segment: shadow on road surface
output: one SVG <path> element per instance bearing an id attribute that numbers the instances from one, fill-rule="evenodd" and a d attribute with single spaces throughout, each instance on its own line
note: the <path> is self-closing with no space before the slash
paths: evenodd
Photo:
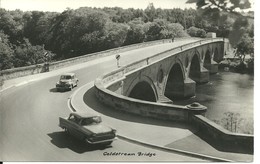
<path id="1" fill-rule="evenodd" d="M 75 152 L 80 154 L 91 151 L 99 150 L 103 150 L 109 148 L 113 147 L 112 146 L 96 145 L 89 145 L 82 141 L 77 139 L 72 136 L 71 136 L 65 132 L 62 131 L 58 132 L 54 132 L 47 135 L 51 138 L 51 143 L 60 148 L 67 148 Z"/>
<path id="2" fill-rule="evenodd" d="M 159 120 L 157 119 L 140 116 L 135 114 L 129 113 L 122 111 L 116 110 L 112 108 L 101 103 L 100 102 L 96 97 L 94 91 L 94 87 L 92 87 L 84 94 L 83 99 L 86 105 L 93 109 L 94 110 L 107 116 L 122 120 L 126 121 L 139 123 L 153 125 L 161 126 L 166 127 L 173 127 L 185 129 L 190 129 L 188 130 L 193 131 L 193 128 L 189 125 L 185 123 L 176 122 L 163 120 Z"/>
<path id="3" fill-rule="evenodd" d="M 58 93 L 68 92 L 70 91 L 65 89 L 61 90 L 57 90 L 57 88 L 53 88 L 49 90 L 49 92 Z"/>
<path id="4" fill-rule="evenodd" d="M 194 134 L 196 135 L 205 141 L 216 149 L 223 152 L 228 152 L 244 154 L 253 154 L 254 152 L 253 148 L 249 148 L 247 145 L 247 143 L 242 143 L 238 144 L 230 143 L 233 141 L 227 142 L 225 142 L 225 143 L 212 138 L 211 136 L 208 136 L 204 133 L 200 131 Z"/>
<path id="5" fill-rule="evenodd" d="M 246 148 L 243 148 L 238 145 L 239 146 L 230 145 L 227 143 L 219 142 L 209 137 L 205 136 L 206 135 L 200 132 L 198 132 L 194 134 L 178 140 L 164 146 L 171 148 L 179 149 L 196 153 L 203 154 L 231 160 L 236 161 L 252 161 L 253 157 L 253 152 L 252 152 Z"/>
<path id="6" fill-rule="evenodd" d="M 53 93 L 58 92 L 57 90 L 57 88 L 53 88 L 48 91 L 53 92 L 55 92 Z"/>

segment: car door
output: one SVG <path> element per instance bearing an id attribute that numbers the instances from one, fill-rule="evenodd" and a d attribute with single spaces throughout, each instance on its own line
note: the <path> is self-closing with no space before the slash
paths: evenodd
<path id="1" fill-rule="evenodd" d="M 70 125 L 68 129 L 69 133 L 77 138 L 81 139 L 82 138 L 82 134 L 81 129 L 79 124 L 80 122 L 80 118 L 77 117 L 73 115 L 69 118 L 70 124 Z"/>
<path id="2" fill-rule="evenodd" d="M 72 75 L 71 78 L 73 86 L 74 88 L 76 85 L 75 75 Z"/>

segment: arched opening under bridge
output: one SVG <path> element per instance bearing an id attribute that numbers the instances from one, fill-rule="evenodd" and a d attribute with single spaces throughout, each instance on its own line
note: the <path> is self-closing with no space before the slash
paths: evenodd
<path id="1" fill-rule="evenodd" d="M 156 102 L 156 97 L 155 93 L 153 89 L 149 83 L 145 81 L 140 81 L 142 82 L 137 83 L 131 91 L 129 95 L 129 97 L 142 100 L 147 101 Z"/>
<path id="2" fill-rule="evenodd" d="M 165 96 L 172 100 L 176 99 L 177 98 L 183 98 L 184 90 L 184 81 L 183 72 L 181 68 L 180 64 L 177 63 L 173 65 L 169 73 L 165 89 Z"/>
<path id="3" fill-rule="evenodd" d="M 201 74 L 200 67 L 200 62 L 199 58 L 197 54 L 195 54 L 192 59 L 190 69 L 189 77 L 196 82 L 199 82 L 200 80 L 200 72 Z"/>
<path id="4" fill-rule="evenodd" d="M 207 69 L 210 70 L 211 68 L 211 58 L 210 51 L 208 50 L 205 55 L 203 66 Z"/>

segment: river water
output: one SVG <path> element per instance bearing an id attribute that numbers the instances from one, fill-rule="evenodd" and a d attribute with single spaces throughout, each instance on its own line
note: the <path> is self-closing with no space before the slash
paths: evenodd
<path id="1" fill-rule="evenodd" d="M 208 107 L 207 111 L 205 116 L 209 119 L 215 121 L 220 121 L 225 117 L 224 113 L 231 112 L 235 114 L 239 114 L 239 118 L 242 120 L 241 125 L 241 132 L 249 133 L 253 133 L 253 121 L 254 109 L 253 105 L 254 93 L 254 76 L 247 74 L 241 74 L 237 73 L 220 71 L 219 73 L 210 76 L 210 80 L 207 84 L 197 85 L 196 88 L 196 96 L 187 100 L 179 100 L 172 102 L 175 104 L 186 105 L 194 102 L 198 102 L 203 105 Z M 249 130 L 251 132 L 246 132 Z"/>

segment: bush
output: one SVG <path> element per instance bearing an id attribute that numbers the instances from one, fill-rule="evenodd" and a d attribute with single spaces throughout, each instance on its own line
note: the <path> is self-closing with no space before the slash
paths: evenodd
<path id="1" fill-rule="evenodd" d="M 197 33 L 197 37 L 205 38 L 206 36 L 206 31 L 202 29 L 198 29 Z"/>
<path id="2" fill-rule="evenodd" d="M 188 34 L 193 37 L 198 37 L 205 38 L 206 36 L 206 31 L 203 29 L 197 28 L 193 26 L 191 27 L 187 30 L 187 32 Z"/>

